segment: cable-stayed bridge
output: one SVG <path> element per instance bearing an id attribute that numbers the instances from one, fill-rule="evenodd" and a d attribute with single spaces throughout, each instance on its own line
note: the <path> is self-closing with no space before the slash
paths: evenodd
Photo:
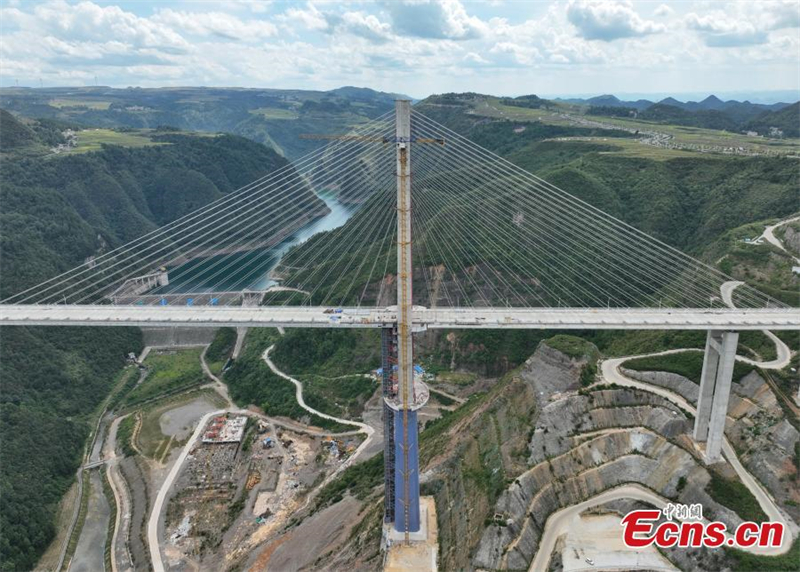
<path id="1" fill-rule="evenodd" d="M 433 328 L 640 329 L 688 329 L 709 331 L 694 432 L 710 461 L 719 460 L 739 330 L 800 328 L 800 312 L 654 238 L 507 161 L 398 101 L 395 112 L 368 122 L 295 162 L 129 243 L 98 254 L 52 278 L 6 297 L 0 304 L 0 325 L 208 326 L 380 328 L 382 332 L 385 442 L 386 518 L 406 540 L 420 527 L 416 413 L 429 394 L 413 376 L 413 333 Z M 315 233 L 310 230 L 335 211 L 343 216 Z"/>
<path id="2" fill-rule="evenodd" d="M 682 309 L 537 308 L 414 308 L 411 324 L 415 332 L 430 329 L 528 329 L 685 330 L 734 329 L 740 330 L 797 329 L 798 313 L 781 309 L 707 309 L 702 311 Z M 331 308 L 290 306 L 238 307 L 234 306 L 212 307 L 195 306 L 179 307 L 94 305 L 90 306 L 48 305 L 16 305 L 0 308 L 0 325 L 106 325 L 154 327 L 300 327 L 345 328 L 385 328 L 398 321 L 396 306 L 370 309 L 354 307 L 337 308 L 334 315 Z"/>

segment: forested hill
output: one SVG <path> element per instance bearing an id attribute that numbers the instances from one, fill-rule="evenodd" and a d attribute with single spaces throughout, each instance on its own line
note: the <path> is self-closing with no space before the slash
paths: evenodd
<path id="1" fill-rule="evenodd" d="M 133 148 L 109 145 L 96 152 L 52 156 L 5 155 L 0 168 L 0 191 L 2 235 L 0 299 L 82 263 L 88 257 L 116 247 L 198 208 L 286 164 L 286 160 L 271 149 L 243 138 L 229 135 L 213 136 L 196 136 L 180 132 L 151 135 L 152 145 Z"/>
<path id="2" fill-rule="evenodd" d="M 285 159 L 267 147 L 236 136 L 200 136 L 178 133 L 151 133 L 147 137 L 110 131 L 103 136 L 134 143 L 140 147 L 105 146 L 94 152 L 82 152 L 81 146 L 54 155 L 49 148 L 64 142 L 59 123 L 46 120 L 21 123 L 9 114 L 1 114 L 3 138 L 0 168 L 0 291 L 4 297 L 83 262 L 89 256 L 114 248 L 287 164 Z M 0 327 L 0 435 L 0 530 L 0 571 L 32 570 L 55 535 L 55 519 L 59 501 L 72 483 L 100 403 L 107 396 L 129 352 L 141 352 L 142 338 L 139 328 L 40 328 Z"/>
<path id="3" fill-rule="evenodd" d="M 651 147 L 638 143 L 631 149 L 635 135 L 626 131 L 579 127 L 548 123 L 542 120 L 512 121 L 479 115 L 474 94 L 448 94 L 444 96 L 432 96 L 416 105 L 415 109 L 584 200 L 667 243 L 697 256 L 702 256 L 705 247 L 725 232 L 750 222 L 793 214 L 798 209 L 797 196 L 800 179 L 797 158 L 776 156 L 751 157 L 696 153 L 675 154 L 671 150 Z M 797 113 L 797 106 L 785 107 L 787 113 Z"/>

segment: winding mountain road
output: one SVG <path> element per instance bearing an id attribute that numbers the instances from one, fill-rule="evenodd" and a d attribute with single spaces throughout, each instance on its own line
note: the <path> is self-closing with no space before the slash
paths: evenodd
<path id="1" fill-rule="evenodd" d="M 764 239 L 781 250 L 788 253 L 788 251 L 782 241 L 775 236 L 774 233 L 775 229 L 788 223 L 800 220 L 800 216 L 796 216 L 778 222 L 776 224 L 767 226 L 762 234 L 755 240 Z M 800 259 L 793 257 L 799 263 L 800 263 Z"/>
<path id="2" fill-rule="evenodd" d="M 342 424 L 358 427 L 359 431 L 367 435 L 366 437 L 353 454 L 322 482 L 322 487 L 329 482 L 345 469 L 354 463 L 368 446 L 373 438 L 375 432 L 374 428 L 367 424 L 351 420 L 340 418 L 323 413 L 307 405 L 304 400 L 303 395 L 303 387 L 300 381 L 281 371 L 274 364 L 269 357 L 275 346 L 274 344 L 266 349 L 262 356 L 263 359 L 273 373 L 293 383 L 296 389 L 296 399 L 299 405 L 311 414 Z"/>
<path id="3" fill-rule="evenodd" d="M 774 554 L 782 554 L 789 549 L 797 528 L 794 522 L 782 512 L 770 495 L 763 487 L 742 465 L 729 441 L 725 438 L 722 445 L 723 454 L 742 482 L 754 496 L 765 513 L 771 520 L 783 522 L 788 532 L 783 545 L 779 548 L 775 548 Z M 696 415 L 696 408 L 683 397 L 669 390 L 630 378 L 621 373 L 620 368 L 621 364 L 630 359 L 634 358 L 666 355 L 683 351 L 692 351 L 679 349 L 642 355 L 611 359 L 602 362 L 601 367 L 603 383 L 614 383 L 618 385 L 638 389 L 659 395 L 692 414 Z"/>
<path id="4" fill-rule="evenodd" d="M 568 527 L 584 510 L 613 500 L 626 499 L 640 500 L 661 508 L 669 501 L 638 485 L 629 484 L 602 492 L 581 503 L 562 509 L 554 513 L 547 519 L 541 541 L 528 572 L 536 572 L 547 569 L 557 539 L 566 532 Z M 741 481 L 754 496 L 769 520 L 783 523 L 786 531 L 780 547 L 749 547 L 742 550 L 762 555 L 778 555 L 787 553 L 798 533 L 798 525 L 783 512 L 766 489 L 742 465 L 729 441 L 725 437 L 722 448 L 724 456 Z M 682 396 L 670 390 L 630 378 L 623 374 L 620 368 L 627 361 L 633 359 L 674 354 L 689 351 L 702 351 L 695 348 L 682 348 L 603 360 L 600 365 L 602 381 L 596 382 L 594 386 L 611 383 L 621 386 L 638 389 L 659 395 L 692 414 L 696 415 L 696 408 Z M 765 334 L 775 343 L 777 359 L 760 362 L 736 355 L 736 360 L 769 370 L 781 370 L 790 364 L 792 352 L 786 344 L 771 332 L 764 330 Z M 735 289 L 744 283 L 739 281 L 728 281 L 720 287 L 721 296 L 725 304 L 733 308 L 732 296 Z M 783 221 L 771 229 L 790 221 Z"/>

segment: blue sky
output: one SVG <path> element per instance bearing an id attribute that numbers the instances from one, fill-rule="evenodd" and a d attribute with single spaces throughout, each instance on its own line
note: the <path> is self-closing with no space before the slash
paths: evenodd
<path id="1" fill-rule="evenodd" d="M 63 86 L 102 84 L 118 87 L 194 85 L 318 89 L 354 85 L 418 96 L 449 91 L 473 91 L 503 95 L 630 94 L 727 94 L 800 90 L 800 1 L 684 2 L 633 2 L 622 0 L 511 1 L 405 0 L 325 2 L 180 0 L 168 1 L 58 0 L 28 1 L 1 0 L 0 5 L 0 84 Z"/>

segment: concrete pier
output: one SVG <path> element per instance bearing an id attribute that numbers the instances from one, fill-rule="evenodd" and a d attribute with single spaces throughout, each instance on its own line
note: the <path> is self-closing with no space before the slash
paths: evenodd
<path id="1" fill-rule="evenodd" d="M 708 332 L 706 344 L 694 430 L 694 439 L 700 443 L 705 443 L 705 462 L 712 463 L 720 460 L 727 412 L 739 333 L 713 330 Z"/>
<path id="2" fill-rule="evenodd" d="M 438 572 L 438 534 L 436 508 L 433 496 L 420 497 L 420 526 L 419 531 L 411 534 L 410 543 L 405 541 L 404 534 L 394 530 L 391 525 L 385 524 L 383 532 L 383 545 L 385 552 L 383 572 Z"/>

